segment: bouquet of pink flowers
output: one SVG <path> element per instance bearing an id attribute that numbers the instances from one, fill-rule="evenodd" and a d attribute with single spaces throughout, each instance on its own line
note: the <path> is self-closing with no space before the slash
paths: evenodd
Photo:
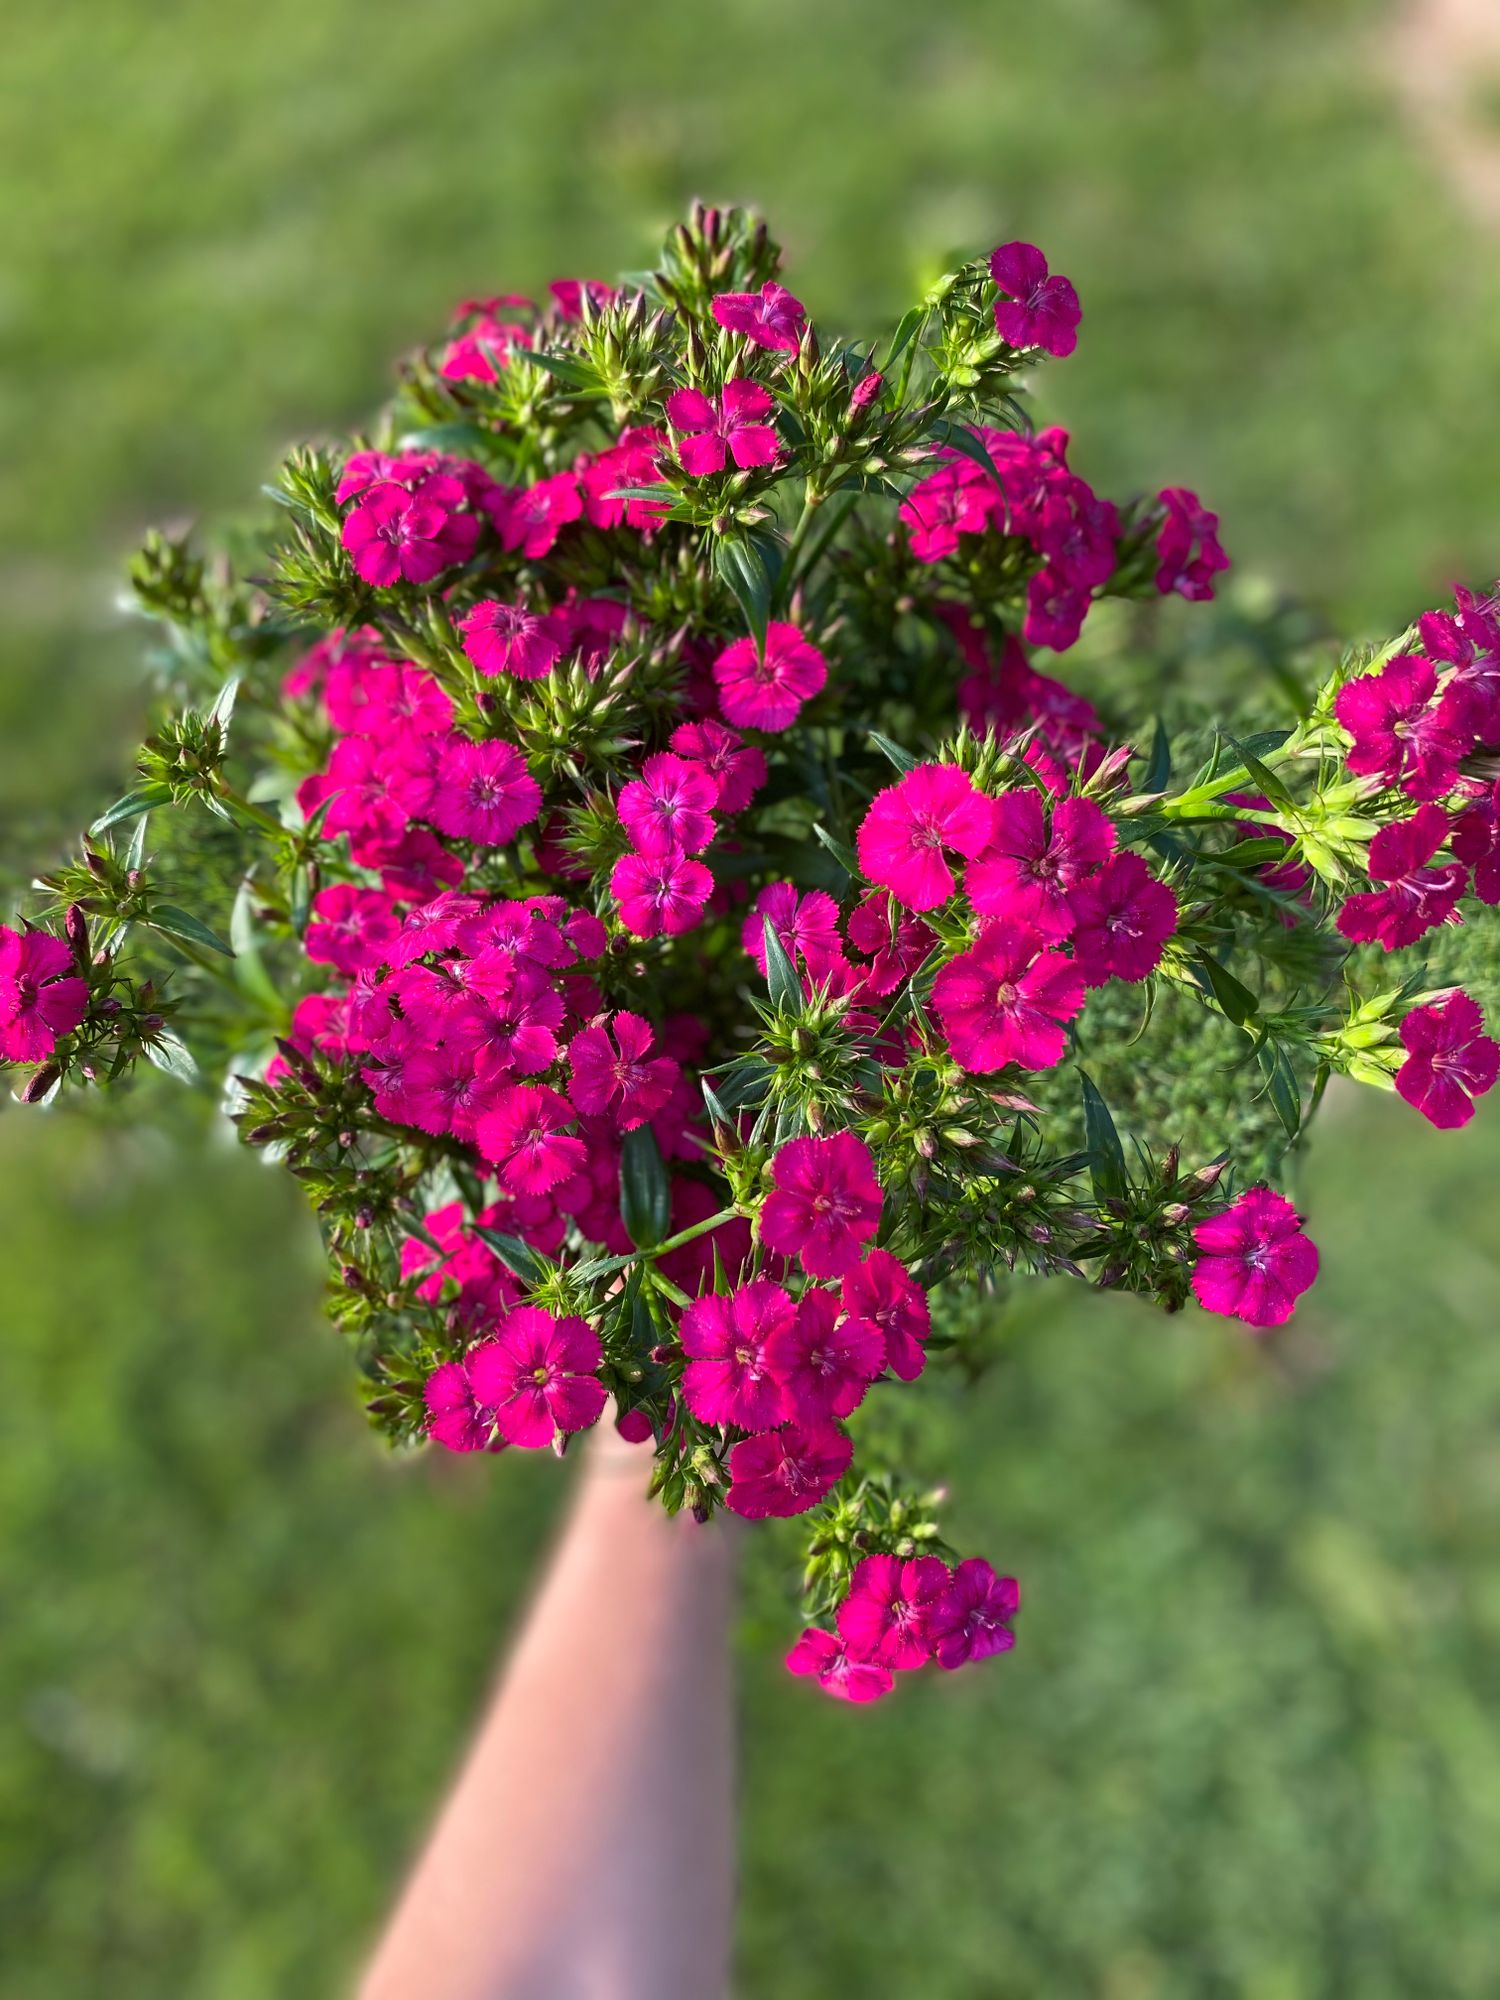
<path id="1" fill-rule="evenodd" d="M 1500 902 L 1500 621 L 1468 594 L 1383 649 L 1350 653 L 1322 678 L 1153 722 L 1123 671 L 1090 698 L 1035 662 L 1071 650 L 1098 605 L 1210 598 L 1226 564 L 1214 515 L 1182 487 L 1116 504 L 1070 468 L 1067 434 L 1030 425 L 1022 379 L 1078 341 L 1079 299 L 1035 247 L 1014 241 L 948 274 L 876 345 L 829 339 L 780 281 L 778 251 L 752 217 L 697 208 L 651 273 L 466 302 L 444 338 L 411 357 L 370 436 L 291 454 L 274 492 L 285 525 L 212 562 L 155 535 L 134 564 L 136 596 L 165 629 L 168 700 L 134 782 L 0 942 L 0 1053 L 27 1102 L 122 1078 L 142 1056 L 169 1073 L 220 1077 L 246 1140 L 286 1163 L 314 1204 L 367 1410 L 390 1440 L 465 1452 L 563 1447 L 606 1415 L 645 1447 L 665 1507 L 805 1520 L 807 1625 L 788 1662 L 838 1696 L 866 1702 L 927 1661 L 951 1669 L 1011 1646 L 1016 1582 L 945 1544 L 933 1495 L 894 1458 L 882 1414 L 932 1364 L 973 1361 L 970 1298 L 1010 1272 L 1077 1279 L 1276 1328 L 1315 1279 L 1319 1257 L 1284 1189 L 1288 1160 L 1332 1075 L 1390 1088 L 1438 1126 L 1464 1124 L 1500 1060 L 1476 1002 L 1429 961 L 1466 898 Z"/>

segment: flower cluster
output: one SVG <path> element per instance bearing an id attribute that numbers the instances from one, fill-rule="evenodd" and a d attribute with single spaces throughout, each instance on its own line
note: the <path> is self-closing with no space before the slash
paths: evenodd
<path id="1" fill-rule="evenodd" d="M 830 338 L 780 280 L 776 248 L 751 216 L 697 208 L 648 277 L 477 297 L 404 368 L 396 398 L 356 449 L 292 454 L 277 489 L 286 515 L 245 577 L 153 536 L 134 572 L 143 607 L 175 626 L 191 694 L 144 745 L 134 787 L 99 818 L 20 928 L 0 927 L 0 1052 L 28 1101 L 125 1075 L 141 1056 L 179 1077 L 218 1072 L 245 1138 L 283 1160 L 314 1202 L 367 1411 L 393 1442 L 470 1454 L 566 1447 L 611 1411 L 668 1509 L 803 1521 L 808 1624 L 788 1663 L 838 1697 L 865 1703 L 929 1660 L 948 1670 L 1012 1645 L 1016 1582 L 943 1541 L 935 1495 L 891 1459 L 883 1413 L 930 1368 L 981 1361 L 943 1316 L 964 1289 L 1054 1274 L 1275 1329 L 1315 1279 L 1319 1257 L 1278 1180 L 1331 1075 L 1391 1089 L 1439 1127 L 1463 1124 L 1500 1067 L 1478 1000 L 1417 962 L 1392 984 L 1384 963 L 1500 899 L 1500 617 L 1468 593 L 1383 652 L 1346 657 L 1280 726 L 1216 714 L 1154 741 L 1107 671 L 1084 690 L 1039 669 L 1112 602 L 1206 601 L 1226 566 L 1215 516 L 1185 487 L 1114 502 L 1070 470 L 1066 434 L 1032 427 L 1020 400 L 1030 371 L 1077 345 L 1078 294 L 1033 245 L 1011 242 L 947 275 L 880 348 Z M 1146 1086 L 1186 1062 L 1149 1021 L 1190 1007 L 1213 1028 L 1215 1145 L 1190 1153 Z"/>

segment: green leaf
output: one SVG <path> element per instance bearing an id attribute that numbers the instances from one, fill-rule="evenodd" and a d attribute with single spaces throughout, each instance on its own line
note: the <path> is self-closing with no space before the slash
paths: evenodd
<path id="1" fill-rule="evenodd" d="M 217 723 L 220 731 L 221 742 L 227 737 L 235 706 L 241 676 L 237 673 L 230 676 L 222 686 L 205 719 L 211 723 Z"/>
<path id="2" fill-rule="evenodd" d="M 1128 1186 L 1123 1147 L 1109 1107 L 1086 1071 L 1079 1069 L 1079 1074 L 1085 1125 L 1085 1137 L 1091 1179 L 1096 1197 L 1122 1199 Z"/>
<path id="3" fill-rule="evenodd" d="M 732 1116 L 721 1101 L 707 1077 L 702 1077 L 699 1082 L 706 1109 L 715 1125 L 733 1130 Z"/>
<path id="4" fill-rule="evenodd" d="M 1268 1036 L 1262 1036 L 1256 1045 L 1256 1055 L 1266 1080 L 1266 1092 L 1289 1139 L 1296 1140 L 1301 1128 L 1301 1093 L 1295 1074 L 1285 1050 Z"/>
<path id="5" fill-rule="evenodd" d="M 656 1139 L 649 1125 L 642 1125 L 624 1135 L 621 1153 L 621 1215 L 630 1238 L 639 1248 L 650 1249 L 667 1235 L 670 1216 L 670 1184 Z"/>
<path id="6" fill-rule="evenodd" d="M 815 824 L 813 831 L 821 843 L 852 878 L 859 880 L 861 873 L 858 859 L 853 849 L 833 836 L 820 824 Z"/>
<path id="7" fill-rule="evenodd" d="M 536 349 L 521 350 L 520 358 L 531 365 L 542 369 L 567 387 L 588 395 L 597 396 L 605 393 L 593 368 L 573 356 L 551 353 Z"/>
<path id="8" fill-rule="evenodd" d="M 1147 793 L 1157 793 L 1165 791 L 1170 782 L 1172 762 L 1170 740 L 1162 720 L 1157 717 L 1152 748 L 1142 784 L 1143 791 Z"/>
<path id="9" fill-rule="evenodd" d="M 868 740 L 880 750 L 898 771 L 905 773 L 915 768 L 918 760 L 881 733 L 872 730 L 868 732 Z"/>
<path id="10" fill-rule="evenodd" d="M 171 904 L 156 904 L 148 917 L 143 919 L 149 926 L 181 940 L 215 952 L 233 960 L 235 953 L 231 946 L 209 927 L 191 914 Z"/>
<path id="11" fill-rule="evenodd" d="M 551 1262 L 518 1237 L 475 1223 L 472 1227 L 474 1233 L 490 1248 L 506 1267 L 530 1289 L 544 1281 L 555 1268 Z"/>
<path id="12" fill-rule="evenodd" d="M 139 870 L 143 866 L 148 818 L 148 813 L 143 812 L 137 816 L 133 833 L 124 857 L 123 866 L 128 874 Z"/>
<path id="13" fill-rule="evenodd" d="M 1217 864 L 1238 868 L 1247 868 L 1285 859 L 1291 850 L 1285 840 L 1270 835 L 1249 837 L 1210 858 Z"/>
<path id="14" fill-rule="evenodd" d="M 1259 1011 L 1258 997 L 1205 951 L 1195 961 L 1192 969 L 1201 989 L 1209 993 L 1225 1016 L 1236 1026 L 1242 1025 Z"/>
<path id="15" fill-rule="evenodd" d="M 766 961 L 766 976 L 772 1005 L 779 1010 L 801 1011 L 803 1003 L 802 987 L 793 963 L 786 951 L 771 919 L 767 918 L 763 921 Z"/>
<path id="16" fill-rule="evenodd" d="M 930 427 L 928 435 L 945 446 L 954 450 L 985 470 L 998 487 L 1001 483 L 997 469 L 987 447 L 969 428 L 946 419 L 939 419 Z"/>
<path id="17" fill-rule="evenodd" d="M 1282 779 L 1261 761 L 1253 748 L 1231 737 L 1227 740 L 1249 775 L 1271 803 L 1279 808 L 1295 810 L 1296 802 Z"/>
<path id="18" fill-rule="evenodd" d="M 161 1029 L 143 1044 L 145 1055 L 158 1069 L 180 1081 L 187 1083 L 195 1081 L 199 1074 L 198 1066 L 187 1046 L 172 1031 Z"/>
<path id="19" fill-rule="evenodd" d="M 890 349 L 883 364 L 884 372 L 889 372 L 920 333 L 928 317 L 930 309 L 926 304 L 911 307 L 900 319 L 893 334 Z"/>
<path id="20" fill-rule="evenodd" d="M 108 808 L 87 830 L 92 834 L 98 834 L 148 812 L 155 807 L 169 801 L 171 795 L 167 786 L 160 784 L 149 784 L 125 795 Z"/>
<path id="21" fill-rule="evenodd" d="M 775 580 L 765 557 L 763 544 L 747 535 L 722 538 L 717 545 L 715 560 L 719 577 L 739 603 L 758 648 L 763 654 Z"/>
<path id="22" fill-rule="evenodd" d="M 281 998 L 262 960 L 254 913 L 253 881 L 247 875 L 240 884 L 230 918 L 230 942 L 236 962 L 236 978 L 242 989 L 260 1004 L 273 1018 L 281 1015 Z"/>

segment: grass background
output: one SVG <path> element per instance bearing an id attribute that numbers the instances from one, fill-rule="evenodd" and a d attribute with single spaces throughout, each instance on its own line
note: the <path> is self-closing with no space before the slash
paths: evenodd
<path id="1" fill-rule="evenodd" d="M 40 856 L 118 783 L 144 694 L 110 607 L 121 553 L 144 522 L 241 504 L 286 439 L 353 420 L 381 394 L 391 355 L 464 295 L 634 264 L 689 194 L 756 200 L 781 230 L 794 288 L 829 318 L 893 318 L 945 249 L 1033 235 L 1082 291 L 1079 354 L 1047 379 L 1047 413 L 1075 428 L 1079 465 L 1107 489 L 1184 481 L 1221 507 L 1231 551 L 1366 631 L 1404 620 L 1455 575 L 1485 581 L 1500 551 L 1497 263 L 1401 123 L 1377 59 L 1386 10 L 1357 0 L 1079 0 L 916 9 L 889 0 L 557 7 L 527 0 L 264 0 L 249 14 L 200 1 L 73 0 L 8 35 L 0 101 L 6 249 L 0 264 L 0 846 Z M 1008 1662 L 852 1717 L 780 1675 L 774 1557 L 764 1555 L 746 1608 L 743 1995 L 1297 2000 L 1493 1994 L 1500 1986 L 1500 1565 L 1498 1120 L 1443 1138 L 1384 1100 L 1350 1106 L 1319 1131 L 1306 1188 L 1328 1275 L 1292 1339 L 1268 1353 L 1221 1325 L 1036 1292 L 1014 1311 L 1005 1361 L 972 1397 L 925 1391 L 959 1531 L 1025 1579 L 1024 1643 Z M 323 1995 L 345 1982 L 457 1750 L 560 1498 L 553 1465 L 389 1464 L 348 1405 L 343 1357 L 318 1324 L 315 1259 L 291 1190 L 219 1141 L 184 1137 L 169 1114 L 132 1130 L 7 1112 L 0 1119 L 0 1997 Z"/>

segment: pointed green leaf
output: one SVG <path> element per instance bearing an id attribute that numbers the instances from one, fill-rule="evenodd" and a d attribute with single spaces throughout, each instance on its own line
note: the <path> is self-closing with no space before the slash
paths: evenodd
<path id="1" fill-rule="evenodd" d="M 145 921 L 151 927 L 171 936 L 217 953 L 232 960 L 235 956 L 233 949 L 210 928 L 193 915 L 170 904 L 156 904 Z"/>
<path id="2" fill-rule="evenodd" d="M 475 1223 L 472 1230 L 495 1254 L 507 1268 L 529 1288 L 533 1288 L 546 1279 L 555 1268 L 552 1263 L 518 1237 Z"/>
<path id="3" fill-rule="evenodd" d="M 1123 1147 L 1109 1107 L 1088 1074 L 1080 1068 L 1079 1073 L 1085 1125 L 1085 1135 L 1091 1180 L 1097 1199 L 1123 1198 L 1128 1186 Z"/>
<path id="4" fill-rule="evenodd" d="M 772 1005 L 779 1010 L 799 1011 L 803 1004 L 803 992 L 796 970 L 770 918 L 766 918 L 763 923 L 765 945 L 767 982 Z"/>
<path id="5" fill-rule="evenodd" d="M 1163 722 L 1157 717 L 1151 753 L 1141 787 L 1147 794 L 1164 792 L 1170 782 L 1172 761 L 1170 741 Z"/>
<path id="6" fill-rule="evenodd" d="M 1258 997 L 1205 951 L 1194 961 L 1193 970 L 1200 988 L 1208 992 L 1226 1017 L 1236 1026 L 1242 1025 L 1259 1011 Z"/>
<path id="7" fill-rule="evenodd" d="M 747 535 L 722 538 L 718 543 L 715 559 L 719 577 L 739 603 L 758 648 L 764 651 L 774 580 L 759 542 Z"/>
<path id="8" fill-rule="evenodd" d="M 873 730 L 868 732 L 868 740 L 875 745 L 897 770 L 904 774 L 916 767 L 918 760 L 881 733 Z"/>
<path id="9" fill-rule="evenodd" d="M 170 791 L 165 785 L 151 784 L 129 793 L 110 806 L 88 829 L 91 834 L 98 834 L 147 812 L 170 799 Z"/>
<path id="10" fill-rule="evenodd" d="M 190 1051 L 177 1035 L 162 1028 L 143 1044 L 145 1055 L 158 1069 L 182 1082 L 194 1082 L 199 1075 L 198 1066 Z"/>
<path id="11" fill-rule="evenodd" d="M 650 1248 L 666 1237 L 670 1216 L 670 1185 L 655 1135 L 647 1124 L 625 1134 L 621 1151 L 621 1213 L 627 1232 L 638 1248 Z"/>
<path id="12" fill-rule="evenodd" d="M 817 838 L 851 877 L 859 880 L 861 873 L 857 855 L 848 845 L 838 840 L 821 824 L 816 824 L 813 830 Z"/>

